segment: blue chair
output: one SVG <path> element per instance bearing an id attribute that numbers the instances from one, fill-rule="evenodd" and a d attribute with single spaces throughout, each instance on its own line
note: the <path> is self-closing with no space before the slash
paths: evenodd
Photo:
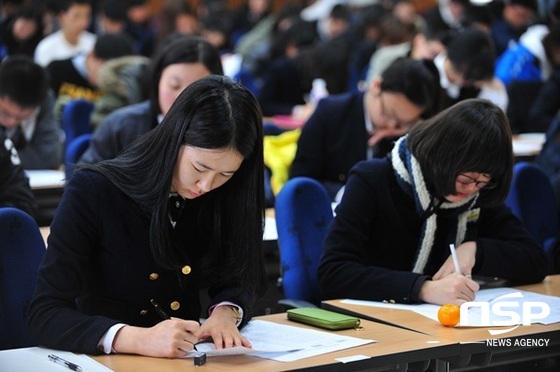
<path id="1" fill-rule="evenodd" d="M 65 171 L 66 179 L 69 179 L 73 171 L 81 156 L 87 149 L 92 140 L 93 134 L 89 133 L 88 134 L 84 134 L 77 137 L 67 146 L 65 157 Z"/>
<path id="2" fill-rule="evenodd" d="M 16 208 L 0 208 L 0 339 L 0 350 L 32 346 L 34 345 L 28 334 L 27 321 L 28 307 L 36 286 L 37 274 L 38 267 L 45 252 L 45 244 L 38 226 L 31 216 Z"/>
<path id="3" fill-rule="evenodd" d="M 305 177 L 298 177 L 289 180 L 282 188 L 276 197 L 275 206 L 275 213 L 281 268 L 281 282 L 284 298 L 278 302 L 287 307 L 319 306 L 321 299 L 316 273 L 322 250 L 322 245 L 329 226 L 333 219 L 333 213 L 330 199 L 322 184 L 313 179 Z"/>
<path id="4" fill-rule="evenodd" d="M 550 254 L 555 238 L 559 235 L 560 229 L 560 218 L 558 214 L 557 202 L 551 182 L 543 170 L 533 163 L 527 162 L 520 162 L 515 164 L 513 179 L 510 191 L 506 199 L 505 204 L 511 208 L 513 213 L 523 222 L 530 232 L 542 245 L 545 251 Z"/>
<path id="5" fill-rule="evenodd" d="M 70 100 L 64 107 L 62 111 L 61 124 L 66 137 L 66 150 L 70 144 L 76 138 L 83 134 L 92 133 L 92 128 L 90 122 L 91 116 L 94 106 L 92 102 L 82 99 L 78 99 L 74 100 Z"/>

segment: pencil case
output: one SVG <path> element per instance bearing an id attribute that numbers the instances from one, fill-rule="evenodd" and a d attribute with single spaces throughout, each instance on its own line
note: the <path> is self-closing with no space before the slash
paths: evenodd
<path id="1" fill-rule="evenodd" d="M 287 309 L 287 315 L 288 319 L 294 321 L 330 330 L 337 330 L 348 329 L 358 327 L 361 320 L 355 317 L 330 311 L 318 308 L 303 308 Z"/>

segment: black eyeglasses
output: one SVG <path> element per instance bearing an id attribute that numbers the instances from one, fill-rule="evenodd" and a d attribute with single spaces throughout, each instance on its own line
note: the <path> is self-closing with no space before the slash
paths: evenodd
<path id="1" fill-rule="evenodd" d="M 456 179 L 457 182 L 466 187 L 470 186 L 474 183 L 477 188 L 480 189 L 484 188 L 487 189 L 492 189 L 496 187 L 497 183 L 496 182 L 492 180 L 484 181 L 480 181 L 472 177 L 462 174 L 460 174 Z"/>

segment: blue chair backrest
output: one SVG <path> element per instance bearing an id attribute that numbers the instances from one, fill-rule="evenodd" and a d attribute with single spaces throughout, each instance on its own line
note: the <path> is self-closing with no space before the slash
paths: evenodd
<path id="1" fill-rule="evenodd" d="M 541 168 L 533 163 L 525 162 L 515 163 L 513 179 L 510 191 L 506 199 L 505 204 L 510 207 L 515 215 L 520 218 L 533 236 L 542 244 L 545 251 L 549 252 L 552 247 L 553 240 L 560 233 L 560 222 L 558 214 L 558 204 L 550 180 Z"/>
<path id="2" fill-rule="evenodd" d="M 68 102 L 63 108 L 61 122 L 66 138 L 66 149 L 74 139 L 83 134 L 92 133 L 91 120 L 91 114 L 94 107 L 92 102 L 82 99 L 76 99 Z"/>
<path id="3" fill-rule="evenodd" d="M 89 133 L 76 137 L 67 147 L 65 157 L 65 169 L 66 179 L 69 179 L 73 171 L 81 156 L 87 149 L 92 140 L 93 134 Z"/>
<path id="4" fill-rule="evenodd" d="M 28 334 L 27 321 L 28 307 L 36 286 L 37 274 L 38 267 L 45 252 L 45 244 L 38 226 L 31 216 L 18 209 L 12 208 L 0 208 L 0 340 L 0 350 L 14 348 L 26 347 L 34 345 Z"/>
<path id="5" fill-rule="evenodd" d="M 320 292 L 316 277 L 317 268 L 322 250 L 322 245 L 329 226 L 333 219 L 333 213 L 329 196 L 323 186 L 315 180 L 307 177 L 298 177 L 289 180 L 282 188 L 276 197 L 275 208 L 275 213 L 281 264 L 282 284 L 285 298 L 296 300 L 303 300 L 319 306 L 321 299 Z"/>

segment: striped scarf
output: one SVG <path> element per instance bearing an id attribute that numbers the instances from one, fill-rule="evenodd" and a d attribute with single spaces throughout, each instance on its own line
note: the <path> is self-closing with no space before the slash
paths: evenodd
<path id="1" fill-rule="evenodd" d="M 459 245 L 465 237 L 466 232 L 467 218 L 475 204 L 478 197 L 478 192 L 470 195 L 466 198 L 456 203 L 452 203 L 438 200 L 430 194 L 426 186 L 424 178 L 418 162 L 408 149 L 406 143 L 406 135 L 397 141 L 391 153 L 391 158 L 392 164 L 399 186 L 408 194 L 414 197 L 417 213 L 423 220 L 420 243 L 412 270 L 414 273 L 423 273 L 431 252 L 434 242 L 437 225 L 437 213 L 439 209 L 445 209 L 456 213 L 458 221 L 456 228 L 455 241 L 455 245 Z"/>

